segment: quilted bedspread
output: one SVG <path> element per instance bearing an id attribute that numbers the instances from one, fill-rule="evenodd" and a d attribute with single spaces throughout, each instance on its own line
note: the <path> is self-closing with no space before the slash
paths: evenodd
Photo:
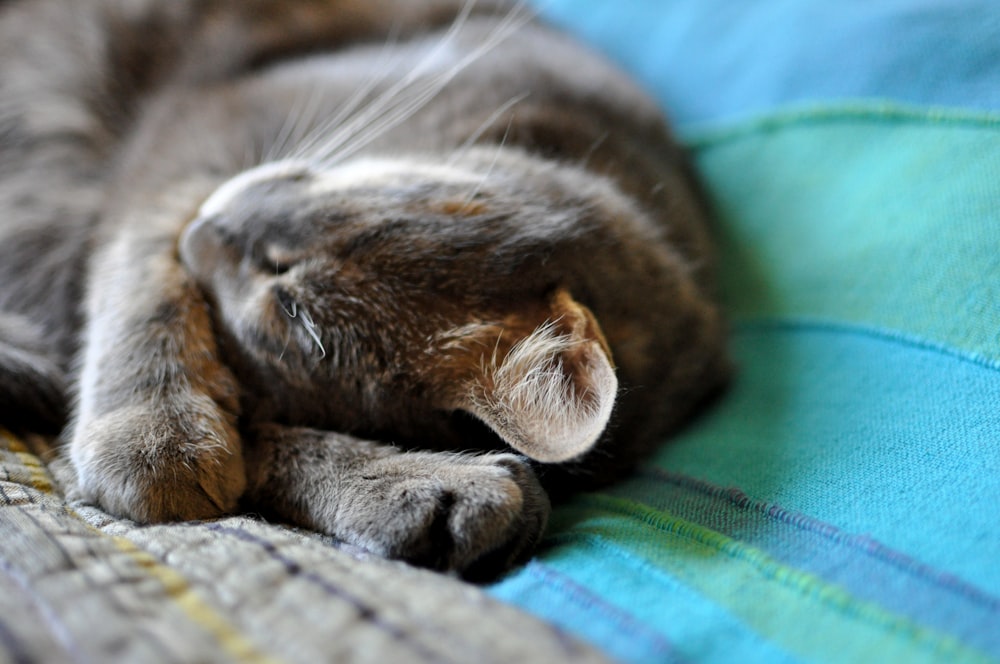
<path id="1" fill-rule="evenodd" d="M 368 556 L 321 537 L 245 516 L 216 521 L 141 527 L 113 519 L 91 506 L 65 503 L 50 473 L 45 441 L 0 435 L 0 661 L 587 662 L 607 657 L 626 662 L 1000 662 L 1000 9 L 995 0 L 543 0 L 542 14 L 594 44 L 637 76 L 662 104 L 691 153 L 715 213 L 724 294 L 731 313 L 738 380 L 719 402 L 626 481 L 599 493 L 583 495 L 556 510 L 545 541 L 533 560 L 486 589 Z"/>

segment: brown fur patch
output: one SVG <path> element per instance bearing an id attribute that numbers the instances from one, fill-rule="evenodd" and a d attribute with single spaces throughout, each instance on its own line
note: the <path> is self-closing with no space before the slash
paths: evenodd
<path id="1" fill-rule="evenodd" d="M 29 403 L 60 418 L 62 373 L 75 386 L 68 445 L 82 495 L 113 512 L 143 520 L 209 516 L 234 509 L 244 484 L 243 451 L 252 451 L 254 425 L 327 429 L 310 437 L 297 430 L 275 436 L 290 447 L 278 465 L 311 448 L 298 469 L 289 461 L 255 500 L 302 509 L 288 517 L 394 556 L 460 567 L 485 550 L 541 530 L 543 503 L 529 466 L 518 461 L 419 453 L 407 448 L 485 451 L 497 438 L 462 426 L 455 409 L 470 412 L 517 451 L 547 463 L 546 490 L 567 477 L 570 486 L 616 477 L 659 442 L 725 378 L 724 325 L 702 277 L 710 271 L 703 214 L 655 105 L 607 62 L 539 24 L 507 20 L 516 2 L 449 0 L 135 0 L 0 2 L 0 90 L 6 131 L 0 134 L 0 319 L 22 319 L 45 332 L 0 350 L 0 361 L 25 353 L 51 363 L 51 371 L 26 371 L 14 360 L 2 365 L 0 403 Z M 439 499 L 455 507 L 457 557 L 438 549 Z M 242 182 L 240 176 L 275 163 L 301 165 L 299 177 L 282 177 L 282 168 Z M 409 517 L 368 482 L 381 481 L 415 509 Z M 372 507 L 351 522 L 336 501 Z M 496 529 L 495 511 L 460 507 L 490 504 L 502 511 L 509 527 Z M 451 479 L 445 494 L 434 494 L 439 471 Z M 353 98 L 357 115 L 333 123 Z M 454 30 L 439 29 L 473 8 Z M 617 408 L 616 427 L 606 431 L 612 405 Z"/>
<path id="2" fill-rule="evenodd" d="M 438 206 L 437 210 L 442 213 L 449 216 L 472 217 L 486 214 L 489 212 L 489 208 L 481 202 L 473 201 L 465 201 L 449 200 L 442 203 Z"/>

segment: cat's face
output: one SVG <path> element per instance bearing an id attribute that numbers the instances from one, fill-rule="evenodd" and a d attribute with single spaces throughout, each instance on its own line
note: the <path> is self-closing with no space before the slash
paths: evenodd
<path id="1" fill-rule="evenodd" d="M 576 184 L 571 176 L 551 167 L 536 169 L 518 157 L 472 150 L 454 165 L 430 165 L 418 159 L 363 160 L 323 170 L 288 161 L 264 165 L 228 181 L 206 200 L 180 240 L 180 257 L 215 308 L 218 325 L 238 374 L 261 399 L 280 404 L 278 415 L 306 424 L 413 437 L 443 413 L 462 409 L 481 419 L 508 444 L 539 461 L 562 461 L 579 456 L 592 446 L 608 422 L 617 387 L 608 347 L 591 312 L 571 298 L 558 259 L 577 250 L 573 243 L 594 208 L 584 195 L 568 191 Z"/>

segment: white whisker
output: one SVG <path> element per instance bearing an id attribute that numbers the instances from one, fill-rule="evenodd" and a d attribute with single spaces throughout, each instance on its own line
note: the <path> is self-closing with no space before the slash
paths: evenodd
<path id="1" fill-rule="evenodd" d="M 284 355 L 287 350 L 290 343 L 291 337 L 291 330 L 287 330 L 285 336 L 285 341 L 282 350 L 277 358 L 279 362 L 283 360 Z"/>
<path id="2" fill-rule="evenodd" d="M 590 160 L 603 143 L 610 137 L 610 131 L 603 131 L 589 147 L 580 160 L 580 168 L 586 168 Z"/>
<path id="3" fill-rule="evenodd" d="M 508 38 L 532 19 L 535 15 L 520 1 L 500 22 L 486 39 L 446 70 L 428 78 L 424 72 L 440 51 L 448 45 L 466 23 L 473 3 L 466 4 L 446 34 L 414 67 L 407 75 L 391 86 L 330 136 L 312 155 L 323 166 L 333 165 L 361 149 L 383 134 L 404 122 L 422 108 L 463 71 Z"/>
<path id="4" fill-rule="evenodd" d="M 370 78 L 366 83 L 358 88 L 340 107 L 333 116 L 329 117 L 316 127 L 306 136 L 296 142 L 293 152 L 288 156 L 293 159 L 306 158 L 311 154 L 322 149 L 317 147 L 320 141 L 327 140 L 329 132 L 334 129 L 353 114 L 372 91 L 389 76 L 394 67 L 393 58 L 398 58 L 392 51 L 397 42 L 399 27 L 396 23 L 391 30 L 377 64 L 373 67 L 379 74 Z M 315 119 L 315 110 L 312 117 Z"/>
<path id="5" fill-rule="evenodd" d="M 294 136 L 315 119 L 318 114 L 320 97 L 322 96 L 318 87 L 311 87 L 307 96 L 300 92 L 296 95 L 295 100 L 281 127 L 271 142 L 265 156 L 264 161 L 273 161 L 278 160 L 289 145 L 298 142 L 292 140 Z"/>
<path id="6" fill-rule="evenodd" d="M 371 101 L 362 115 L 356 115 L 346 124 L 335 131 L 322 146 L 317 148 L 317 156 L 330 153 L 336 146 L 330 144 L 342 141 L 341 136 L 353 132 L 355 125 L 365 124 L 371 116 L 382 112 L 384 106 L 391 102 L 395 97 L 423 75 L 425 69 L 452 40 L 460 29 L 464 26 L 475 4 L 475 0 L 467 0 L 447 32 L 437 44 L 424 57 L 420 59 L 407 75 L 396 82 Z M 345 106 L 347 114 L 352 113 L 362 98 L 387 76 L 374 77 L 359 93 L 355 93 Z M 333 123 L 344 119 L 346 113 L 340 112 L 329 122 L 324 123 L 323 129 L 328 130 L 335 128 Z M 392 69 L 387 66 L 382 69 L 387 73 Z M 389 42 L 386 50 L 393 43 Z"/>
<path id="7" fill-rule="evenodd" d="M 513 116 L 509 119 L 507 127 L 490 164 L 487 168 L 482 177 L 471 192 L 460 209 L 464 210 L 472 203 L 481 190 L 492 173 L 507 142 L 514 118 Z"/>
<path id="8" fill-rule="evenodd" d="M 321 354 L 320 359 L 324 359 L 327 353 L 320 336 L 318 327 L 308 311 L 303 308 L 299 307 L 297 302 L 293 300 L 291 303 L 291 312 L 282 304 L 279 305 L 290 318 L 298 320 L 302 325 L 303 328 L 315 343 L 320 350 Z"/>
<path id="9" fill-rule="evenodd" d="M 468 151 L 497 120 L 505 113 L 516 105 L 530 96 L 530 91 L 526 91 L 509 99 L 488 117 L 453 153 L 452 157 L 446 162 L 445 166 L 451 166 L 465 155 Z M 510 127 L 508 123 L 508 132 Z"/>
<path id="10" fill-rule="evenodd" d="M 306 331 L 317 345 L 321 352 L 320 360 L 326 357 L 326 351 L 318 332 L 318 328 L 308 312 L 304 309 L 300 309 L 299 314 L 300 318 Z"/>

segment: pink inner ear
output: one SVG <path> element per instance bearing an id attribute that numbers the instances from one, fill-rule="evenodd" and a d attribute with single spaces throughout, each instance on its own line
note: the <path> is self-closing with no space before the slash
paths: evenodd
<path id="1" fill-rule="evenodd" d="M 617 380 L 603 336 L 589 311 L 571 299 L 566 291 L 558 291 L 551 301 L 552 313 L 557 315 L 512 346 L 505 357 L 494 359 L 475 383 L 465 407 L 488 425 L 512 447 L 525 455 L 542 462 L 564 462 L 583 455 L 597 442 L 607 425 L 616 399 Z"/>

